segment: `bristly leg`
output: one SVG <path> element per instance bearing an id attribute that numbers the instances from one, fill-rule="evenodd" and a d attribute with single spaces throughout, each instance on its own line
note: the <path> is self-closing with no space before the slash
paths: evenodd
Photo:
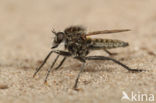
<path id="1" fill-rule="evenodd" d="M 36 68 L 36 70 L 33 76 L 34 78 L 36 75 L 39 71 L 44 65 L 50 56 L 53 52 L 54 51 L 50 51 L 46 57 L 43 62 L 39 67 L 40 68 Z"/>
<path id="2" fill-rule="evenodd" d="M 117 53 L 112 53 L 106 49 L 104 49 L 105 52 L 111 56 L 117 55 Z"/>
<path id="3" fill-rule="evenodd" d="M 46 77 L 44 81 L 45 84 L 47 84 L 47 80 L 52 69 L 60 55 L 58 54 L 51 66 L 48 70 Z M 66 59 L 66 57 L 64 57 L 58 66 L 52 70 L 58 70 L 62 65 Z"/>
<path id="4" fill-rule="evenodd" d="M 75 57 L 75 58 L 84 64 L 81 65 L 80 72 L 78 74 L 76 79 L 75 82 L 73 89 L 75 89 L 76 91 L 77 87 L 77 86 L 80 76 L 84 69 L 85 64 L 86 60 L 85 62 L 84 58 L 79 57 Z"/>
<path id="5" fill-rule="evenodd" d="M 54 50 L 55 51 L 50 51 L 46 57 L 43 62 L 39 67 L 40 68 L 36 68 L 36 70 L 33 76 L 34 78 L 36 75 L 44 65 L 50 56 L 53 52 L 57 54 L 59 54 L 63 56 L 66 56 L 67 57 L 72 55 L 68 52 L 64 51 Z M 56 66 L 56 68 L 57 68 L 57 67 Z M 59 68 L 59 67 L 58 66 L 58 68 Z"/>
<path id="6" fill-rule="evenodd" d="M 47 84 L 47 80 L 50 73 L 53 67 L 58 59 L 60 55 L 58 54 L 57 56 L 48 70 L 46 77 L 44 81 L 45 84 Z"/>
<path id="7" fill-rule="evenodd" d="M 54 70 L 58 70 L 60 68 L 67 58 L 68 57 L 64 57 L 60 63 Z"/>
<path id="8" fill-rule="evenodd" d="M 136 69 L 132 69 L 127 66 L 124 64 L 112 58 L 103 56 L 89 56 L 84 58 L 86 59 L 84 60 L 110 60 L 120 65 L 129 71 L 134 72 L 141 72 L 146 70 Z"/>
<path id="9" fill-rule="evenodd" d="M 55 52 L 53 53 L 59 54 L 63 56 L 64 56 L 68 57 L 72 55 L 71 53 L 64 51 L 60 50 L 56 50 L 52 52 Z"/>

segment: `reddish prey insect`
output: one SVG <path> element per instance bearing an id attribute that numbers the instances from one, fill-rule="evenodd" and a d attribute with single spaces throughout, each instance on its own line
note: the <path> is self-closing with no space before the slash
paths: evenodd
<path id="1" fill-rule="evenodd" d="M 96 35 L 99 34 L 103 34 L 116 33 L 129 31 L 129 29 L 115 30 L 111 30 L 97 31 L 86 33 L 86 29 L 84 27 L 80 26 L 72 26 L 65 29 L 64 32 L 57 32 L 54 30 L 52 30 L 52 33 L 56 35 L 55 36 L 53 42 L 52 49 L 46 57 L 43 62 L 39 67 L 40 68 L 36 68 L 36 70 L 33 76 L 34 78 L 35 76 L 43 66 L 52 53 L 54 53 L 58 54 L 51 66 L 48 70 L 46 77 L 44 82 L 47 83 L 47 79 L 51 71 L 54 66 L 60 55 L 64 57 L 63 58 L 59 65 L 52 70 L 58 70 L 62 65 L 67 58 L 72 56 L 75 60 L 76 59 L 82 63 L 82 65 L 75 81 L 74 87 L 72 87 L 76 90 L 79 79 L 81 73 L 83 72 L 86 61 L 87 60 L 108 60 L 113 61 L 113 62 L 118 64 L 129 71 L 136 72 L 140 72 L 144 70 L 136 69 L 132 69 L 124 64 L 110 57 L 102 56 L 87 56 L 91 50 L 103 50 L 110 55 L 114 55 L 106 49 L 109 49 L 121 47 L 125 47 L 129 45 L 128 43 L 120 40 L 108 39 L 100 39 L 102 38 L 94 39 L 88 38 L 88 36 Z M 53 50 L 53 49 L 58 47 L 60 43 L 61 43 L 64 42 L 64 46 L 66 51 L 58 50 Z"/>

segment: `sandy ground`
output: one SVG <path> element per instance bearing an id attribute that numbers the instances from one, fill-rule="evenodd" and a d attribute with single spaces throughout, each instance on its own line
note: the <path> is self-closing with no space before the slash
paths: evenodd
<path id="1" fill-rule="evenodd" d="M 127 100 L 121 101 L 122 91 L 125 91 L 130 97 L 132 92 L 133 92 L 139 95 L 144 93 L 148 95 L 153 94 L 156 98 L 156 39 L 156 9 L 156 0 L 78 0 L 44 0 L 0 0 L 0 67 L 0 103 L 53 103 L 51 102 L 60 103 L 127 103 Z M 129 42 L 130 46 L 126 48 L 114 49 L 110 51 L 118 53 L 118 55 L 113 57 L 114 58 L 133 68 L 149 70 L 149 72 L 135 73 L 131 73 L 120 66 L 109 61 L 91 61 L 87 62 L 86 70 L 81 76 L 79 84 L 80 91 L 76 91 L 72 89 L 76 77 L 79 71 L 80 63 L 70 57 L 64 64 L 61 69 L 50 74 L 48 81 L 48 86 L 44 85 L 43 83 L 47 69 L 50 65 L 55 55 L 53 55 L 44 67 L 35 78 L 32 78 L 35 68 L 39 66 L 41 62 L 50 50 L 53 35 L 51 31 L 52 26 L 57 31 L 61 31 L 65 28 L 71 25 L 85 25 L 89 31 L 108 29 L 130 29 L 132 31 L 118 34 L 103 35 L 93 36 L 93 38 L 99 37 L 104 38 L 120 39 Z M 94 51 L 89 55 L 104 55 L 108 56 L 104 51 Z M 144 101 L 140 103 L 145 103 L 145 99 Z"/>

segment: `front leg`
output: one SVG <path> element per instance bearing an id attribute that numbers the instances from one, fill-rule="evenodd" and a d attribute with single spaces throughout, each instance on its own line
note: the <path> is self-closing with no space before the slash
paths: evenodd
<path id="1" fill-rule="evenodd" d="M 59 50 L 54 50 L 56 51 L 52 51 L 55 53 L 66 57 L 72 56 L 72 54 L 66 51 Z"/>
<path id="2" fill-rule="evenodd" d="M 46 77 L 44 81 L 45 84 L 47 84 L 47 80 L 49 75 L 52 70 L 52 69 L 60 55 L 58 54 L 51 66 L 48 70 Z M 64 57 L 57 67 L 53 69 L 53 71 L 56 70 L 58 70 L 63 64 L 67 57 Z"/>
<path id="3" fill-rule="evenodd" d="M 112 53 L 106 49 L 104 49 L 105 52 L 111 56 L 117 55 L 117 53 Z"/>
<path id="4" fill-rule="evenodd" d="M 41 69 L 47 61 L 51 54 L 54 53 L 67 57 L 71 56 L 71 53 L 64 51 L 57 50 L 54 50 L 50 51 L 46 57 L 41 65 L 37 68 L 36 69 L 35 73 L 34 73 L 33 77 L 37 76 L 36 75 Z M 56 61 L 55 60 L 55 62 L 56 62 Z M 62 64 L 61 63 L 61 65 L 62 65 Z"/>
<path id="5" fill-rule="evenodd" d="M 36 69 L 35 73 L 34 73 L 33 77 L 37 76 L 36 75 L 44 65 L 50 56 L 53 52 L 54 51 L 50 51 L 46 57 L 41 65 L 37 68 Z"/>
<path id="6" fill-rule="evenodd" d="M 75 89 L 76 91 L 77 87 L 77 86 L 80 76 L 84 69 L 85 63 L 86 62 L 84 58 L 82 57 L 73 57 L 76 59 L 80 61 L 81 63 L 82 61 L 81 69 L 80 67 L 80 72 L 79 72 L 75 81 L 75 83 L 73 89 Z"/>
<path id="7" fill-rule="evenodd" d="M 84 58 L 86 59 L 84 60 L 110 60 L 120 65 L 129 71 L 136 72 L 141 72 L 146 70 L 136 69 L 132 69 L 127 66 L 124 64 L 112 58 L 103 56 L 89 56 Z"/>
<path id="8" fill-rule="evenodd" d="M 54 70 L 58 70 L 60 68 L 67 58 L 68 57 L 64 57 L 60 63 Z"/>
<path id="9" fill-rule="evenodd" d="M 58 54 L 57 56 L 48 70 L 46 77 L 44 81 L 45 84 L 47 84 L 47 80 L 50 73 L 53 67 L 58 59 L 60 55 Z"/>

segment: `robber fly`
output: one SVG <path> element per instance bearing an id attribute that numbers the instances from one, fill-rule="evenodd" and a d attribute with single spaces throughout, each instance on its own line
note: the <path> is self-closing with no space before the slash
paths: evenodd
<path id="1" fill-rule="evenodd" d="M 64 32 L 57 32 L 54 30 L 52 30 L 52 32 L 55 36 L 52 45 L 52 49 L 46 57 L 41 65 L 36 70 L 33 76 L 34 78 L 35 76 L 43 66 L 52 53 L 56 53 L 57 55 L 57 56 L 51 66 L 48 70 L 46 77 L 44 82 L 47 83 L 47 79 L 53 67 L 58 59 L 60 55 L 64 57 L 63 58 L 59 65 L 52 70 L 57 70 L 61 67 L 64 62 L 68 57 L 72 57 L 75 59 L 76 59 L 82 63 L 80 70 L 75 81 L 74 88 L 75 90 L 77 87 L 77 86 L 80 76 L 81 73 L 83 72 L 86 61 L 87 60 L 109 60 L 114 62 L 120 65 L 129 71 L 136 72 L 140 72 L 144 70 L 136 69 L 132 69 L 127 66 L 124 64 L 110 57 L 102 56 L 87 56 L 91 50 L 103 50 L 107 53 L 111 55 L 114 55 L 106 49 L 118 48 L 119 47 L 124 47 L 128 46 L 128 43 L 120 40 L 108 39 L 100 39 L 102 38 L 96 39 L 98 38 L 94 39 L 88 37 L 90 36 L 99 34 L 103 34 L 116 33 L 129 31 L 129 29 L 115 30 L 110 30 L 96 31 L 87 33 L 85 28 L 81 26 L 72 26 L 65 29 Z M 53 50 L 53 49 L 58 47 L 60 43 L 61 43 L 64 42 L 64 46 L 66 51 L 60 50 Z"/>

